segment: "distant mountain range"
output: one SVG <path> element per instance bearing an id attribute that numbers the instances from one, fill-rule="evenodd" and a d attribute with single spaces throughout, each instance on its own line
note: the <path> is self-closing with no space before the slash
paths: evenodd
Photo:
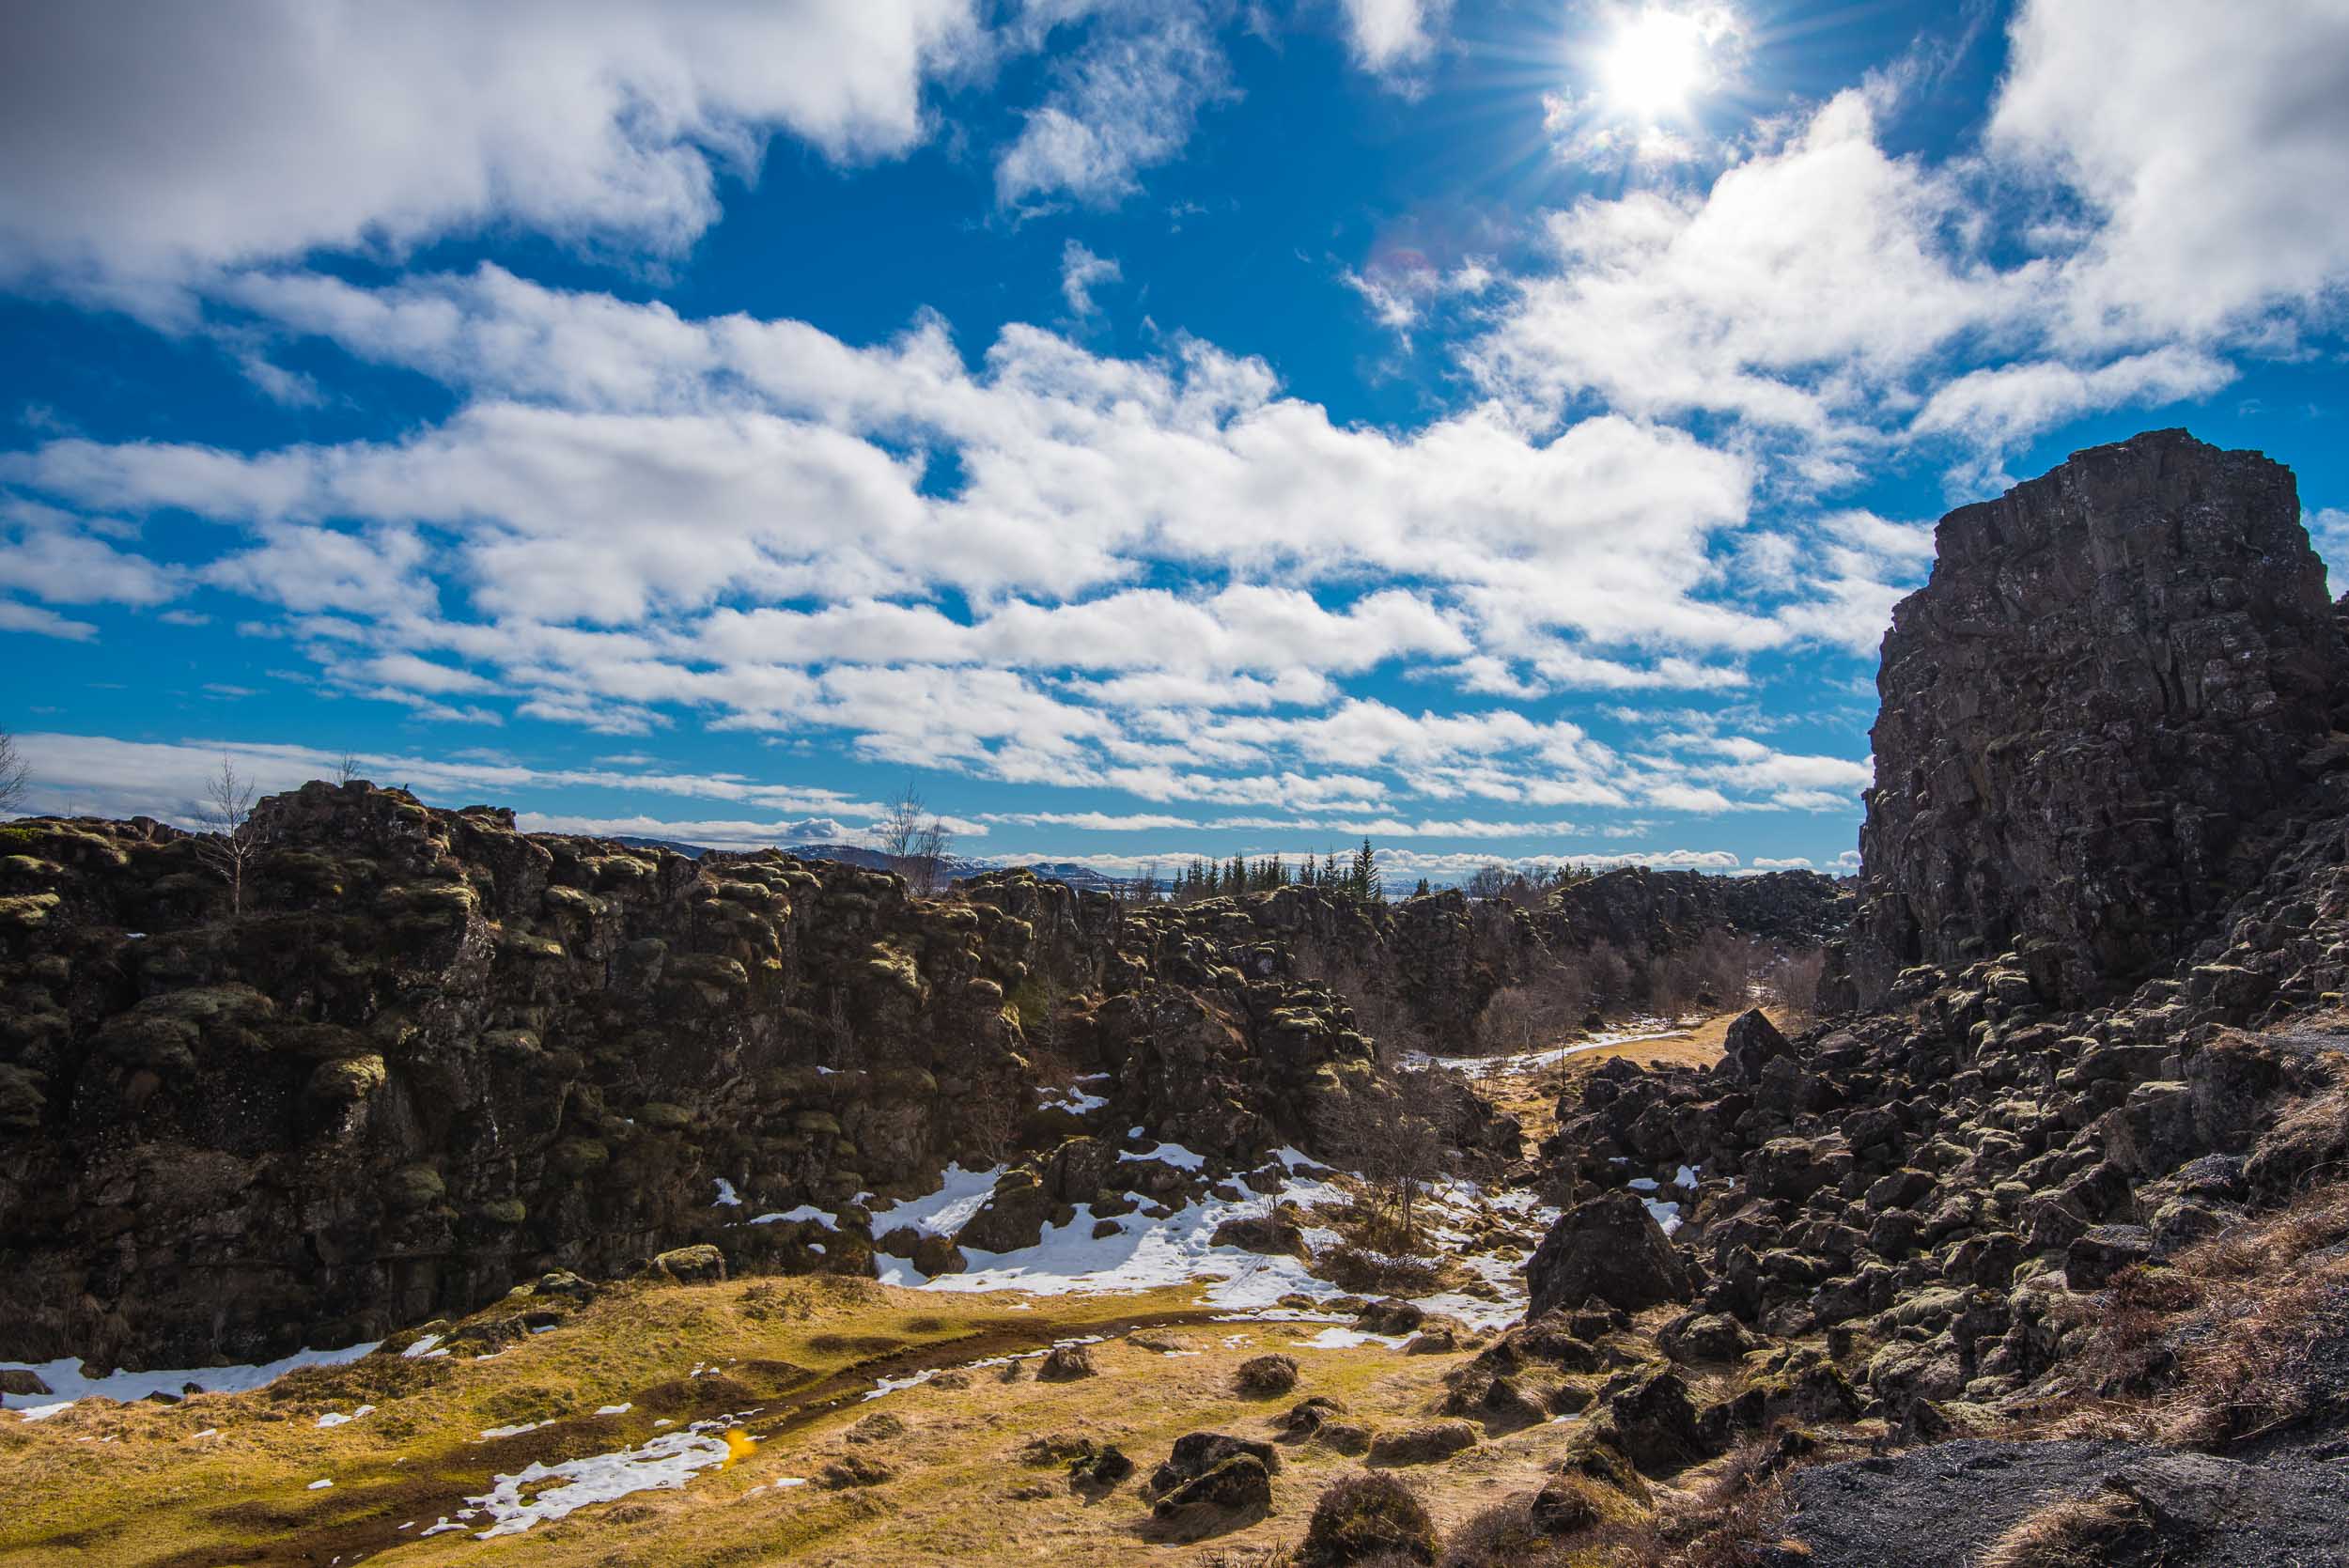
<path id="1" fill-rule="evenodd" d="M 1080 862 L 992 862 L 950 855 L 941 859 L 941 869 L 947 879 L 960 879 L 1018 864 L 1029 867 L 1040 877 L 1062 881 L 1075 888 L 1115 893 L 1125 888 L 1128 881 Z M 805 844 L 781 846 L 784 853 L 804 860 L 827 860 L 875 869 L 891 869 L 890 858 L 882 852 L 861 846 L 842 844 Z M 635 847 L 669 850 L 693 859 L 710 851 L 710 846 L 658 838 L 622 836 L 616 841 Z"/>

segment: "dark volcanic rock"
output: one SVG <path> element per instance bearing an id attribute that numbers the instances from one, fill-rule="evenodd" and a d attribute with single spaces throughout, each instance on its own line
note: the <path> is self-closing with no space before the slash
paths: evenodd
<path id="1" fill-rule="evenodd" d="M 1607 1192 L 1579 1204 L 1556 1220 L 1527 1265 L 1531 1296 L 1527 1320 L 1536 1320 L 1559 1308 L 1574 1308 L 1592 1296 L 1627 1312 L 1687 1296 L 1691 1287 L 1688 1270 L 1641 1200 L 1629 1192 Z"/>
<path id="2" fill-rule="evenodd" d="M 914 899 L 893 875 L 768 851 L 688 857 L 600 840 L 518 832 L 512 813 L 483 806 L 450 813 L 359 781 L 272 796 L 253 815 L 258 848 L 238 913 L 194 837 L 152 821 L 22 819 L 0 837 L 0 1358 L 140 1366 L 264 1362 L 304 1345 L 344 1345 L 437 1315 L 459 1315 L 551 1270 L 616 1279 L 666 1253 L 661 1273 L 871 1272 L 873 1240 L 858 1194 L 930 1191 L 948 1160 L 1013 1165 L 963 1243 L 1000 1251 L 1120 1201 L 1124 1184 L 1179 1201 L 1197 1181 L 1189 1171 L 1135 1161 L 1040 1110 L 1035 1062 L 1055 1055 L 1102 1087 L 1105 1125 L 1136 1125 L 1241 1171 L 1285 1144 L 1315 1148 L 1361 1092 L 1392 1093 L 1346 997 L 1298 972 L 1290 942 L 1332 942 L 1369 970 L 1455 985 L 1443 1007 L 1473 1002 L 1465 900 L 1452 893 L 1413 913 L 1312 890 L 1137 909 L 1019 871 L 972 877 L 953 900 Z M 1516 1125 L 1459 1091 L 1441 1129 L 1474 1162 L 1516 1157 Z M 951 1238 L 902 1231 L 890 1240 L 929 1275 L 963 1266 Z M 834 1220 L 747 1223 L 809 1205 Z"/>
<path id="3" fill-rule="evenodd" d="M 1760 1009 L 1752 1009 L 1734 1019 L 1724 1036 L 1723 1069 L 1741 1081 L 1751 1085 L 1761 1082 L 1766 1065 L 1790 1052 L 1786 1039 Z"/>
<path id="4" fill-rule="evenodd" d="M 2317 1568 L 2341 1563 L 2349 1527 L 2349 1469 L 2338 1463 L 2295 1456 L 2271 1457 L 2259 1464 L 2099 1441 L 2028 1443 L 1969 1439 L 1797 1472 L 1788 1485 L 1795 1511 L 1783 1532 L 1808 1548 L 1805 1568 L 1970 1568 L 1989 1546 L 2033 1512 L 2066 1498 L 2092 1498 L 2107 1504 L 2099 1536 L 2072 1542 L 2075 1555 L 2030 1557 L 2030 1561 L 2078 1560 L 2140 1568 L 2189 1564 L 2201 1568 Z"/>
<path id="5" fill-rule="evenodd" d="M 2050 942 L 2030 978 L 2048 1002 L 2092 998 L 2173 956 L 2188 924 L 2226 901 L 2231 852 L 2252 821 L 2302 788 L 2302 758 L 2329 734 L 2332 687 L 2343 665 L 2321 562 L 2308 544 L 2291 472 L 2254 453 L 2220 451 L 2172 429 L 2079 453 L 2046 475 L 1942 519 L 1931 582 L 1898 606 L 1883 648 L 1875 774 L 1862 837 L 1862 903 L 1850 960 L 1862 1006 L 1887 996 L 1901 970 L 1923 962 L 1950 970 L 2040 938 Z"/>

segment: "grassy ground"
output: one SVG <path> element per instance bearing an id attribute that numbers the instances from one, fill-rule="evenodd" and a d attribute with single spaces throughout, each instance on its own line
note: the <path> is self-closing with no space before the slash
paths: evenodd
<path id="1" fill-rule="evenodd" d="M 1270 1514 L 1193 1544 L 1153 1539 L 1140 1484 L 1180 1436 L 1203 1428 L 1269 1439 L 1275 1418 L 1311 1394 L 1342 1400 L 1348 1421 L 1384 1432 L 1435 1420 L 1446 1373 L 1469 1354 L 1410 1356 L 1375 1344 L 1332 1351 L 1300 1347 L 1320 1326 L 1221 1320 L 1188 1285 L 1141 1295 L 1040 1297 L 905 1291 L 863 1281 L 820 1278 L 604 1288 L 590 1304 L 518 1297 L 467 1320 L 468 1342 L 442 1359 L 379 1354 L 344 1367 L 303 1370 L 248 1395 L 197 1395 L 179 1405 L 85 1403 L 39 1423 L 0 1417 L 0 1568 L 80 1564 L 174 1568 L 351 1563 L 681 1564 L 998 1564 L 1072 1561 L 1254 1564 L 1297 1542 L 1321 1486 L 1361 1463 L 1319 1443 L 1286 1445 Z M 702 1470 L 679 1490 L 640 1492 L 487 1543 L 466 1530 L 416 1538 L 502 1474 L 620 1450 L 704 1419 L 742 1413 L 758 1447 L 724 1471 Z M 1557 1434 L 1542 1427 L 1489 1438 L 1449 1461 L 1406 1470 L 1444 1529 L 1538 1485 Z M 1041 1382 L 1031 1358 L 1010 1381 L 989 1367 L 864 1400 L 879 1379 L 1018 1354 L 1092 1335 L 1097 1376 Z M 1107 1494 L 1079 1493 L 1061 1466 L 1028 1464 L 1023 1452 L 1039 1436 L 1117 1444 L 1138 1471 Z M 1577 1055 L 1562 1071 L 1584 1073 L 1610 1056 L 1703 1063 L 1718 1057 L 1726 1017 L 1669 1037 Z M 1487 1079 L 1479 1086 L 1546 1133 L 1561 1071 Z M 1278 1400 L 1245 1399 L 1234 1387 L 1238 1363 L 1270 1350 L 1295 1357 L 1299 1385 Z M 877 1485 L 828 1488 L 825 1468 L 854 1453 L 893 1472 Z M 851 1443 L 851 1427 L 880 1411 L 905 1423 L 903 1432 Z M 366 1405 L 372 1413 L 323 1429 L 318 1418 Z M 522 1315 L 552 1312 L 553 1327 L 530 1332 Z"/>
<path id="2" fill-rule="evenodd" d="M 85 1404 L 44 1421 L 0 1421 L 1 1563 L 147 1565 L 397 1562 L 974 1564 L 1073 1560 L 1190 1562 L 1295 1541 L 1321 1484 L 1357 1463 L 1320 1446 L 1290 1447 L 1270 1516 L 1204 1543 L 1148 1542 L 1138 1483 L 1181 1435 L 1203 1427 L 1269 1437 L 1272 1418 L 1311 1393 L 1341 1399 L 1360 1423 L 1380 1430 L 1429 1421 L 1455 1357 L 1408 1356 L 1373 1345 L 1334 1352 L 1294 1347 L 1317 1327 L 1216 1321 L 1187 1288 L 1134 1296 L 1034 1298 L 907 1292 L 863 1281 L 804 1280 L 612 1290 L 548 1332 L 526 1334 L 489 1359 L 373 1357 L 342 1368 L 305 1371 L 249 1395 L 200 1395 L 178 1405 Z M 749 1409 L 758 1449 L 726 1472 L 704 1471 L 680 1491 L 639 1493 L 491 1543 L 456 1532 L 419 1542 L 397 1526 L 453 1514 L 497 1473 L 625 1447 L 697 1417 Z M 1445 1464 L 1429 1490 L 1439 1517 L 1461 1517 L 1503 1493 L 1535 1485 L 1540 1454 L 1555 1445 L 1539 1431 L 1502 1437 Z M 874 1379 L 1097 1333 L 1118 1335 L 1093 1349 L 1099 1375 L 1072 1382 L 1039 1382 L 1029 1360 L 1012 1383 L 991 1369 L 863 1401 Z M 1072 1491 L 1063 1469 L 1023 1464 L 1022 1449 L 1047 1434 L 1118 1444 L 1140 1467 L 1136 1477 L 1097 1499 Z M 1234 1390 L 1237 1363 L 1270 1349 L 1291 1353 L 1303 1370 L 1298 1389 L 1278 1400 L 1247 1400 Z M 853 1451 L 895 1471 L 879 1486 L 827 1490 L 822 1469 Z M 903 1434 L 859 1446 L 843 1436 L 861 1419 L 883 1410 L 906 1423 Z M 365 1404 L 375 1412 L 325 1430 L 317 1417 Z M 485 1442 L 481 1431 L 543 1420 L 554 1424 Z M 624 1417 L 591 1414 L 616 1403 L 633 1406 Z"/>

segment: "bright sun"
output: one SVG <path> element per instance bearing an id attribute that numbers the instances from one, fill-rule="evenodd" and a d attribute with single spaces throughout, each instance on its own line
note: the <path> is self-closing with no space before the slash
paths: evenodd
<path id="1" fill-rule="evenodd" d="M 1709 66 L 1708 41 L 1703 25 L 1691 17 L 1651 7 L 1624 21 L 1599 62 L 1607 97 L 1627 114 L 1652 118 L 1682 109 L 1705 80 Z"/>

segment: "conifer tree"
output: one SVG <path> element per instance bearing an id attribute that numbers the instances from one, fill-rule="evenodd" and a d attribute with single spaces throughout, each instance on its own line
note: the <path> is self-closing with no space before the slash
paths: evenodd
<path id="1" fill-rule="evenodd" d="M 1414 896 L 1426 896 L 1432 892 L 1428 879 L 1422 877 L 1418 881 L 1414 893 Z"/>

